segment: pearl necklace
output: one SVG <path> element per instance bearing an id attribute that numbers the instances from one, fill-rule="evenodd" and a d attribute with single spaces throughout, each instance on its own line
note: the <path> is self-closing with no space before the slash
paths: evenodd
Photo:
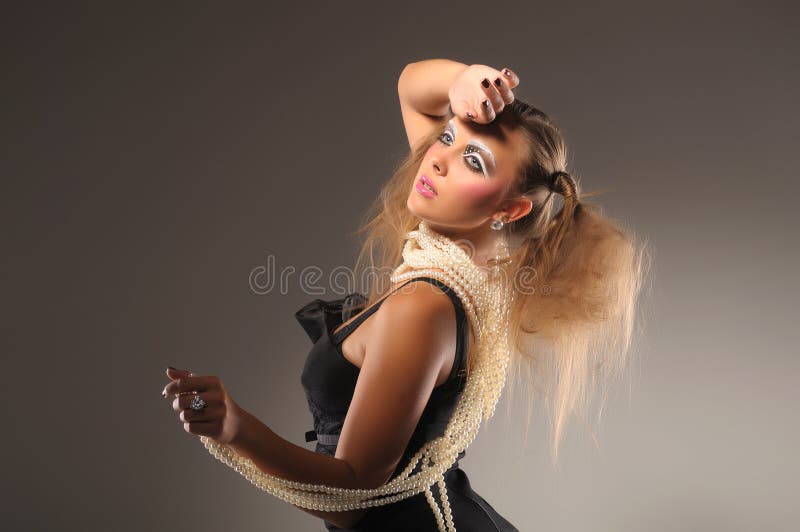
<path id="1" fill-rule="evenodd" d="M 448 238 L 430 229 L 422 220 L 416 229 L 407 233 L 402 255 L 404 262 L 394 270 L 390 278 L 393 283 L 423 276 L 439 279 L 455 291 L 463 305 L 476 335 L 476 342 L 473 348 L 474 364 L 448 424 L 442 435 L 424 444 L 411 460 L 402 473 L 382 486 L 374 489 L 353 489 L 289 481 L 262 471 L 249 459 L 239 455 L 229 447 L 206 436 L 200 436 L 200 440 L 213 456 L 238 472 L 259 488 L 287 502 L 305 508 L 326 511 L 342 511 L 387 505 L 407 498 L 424 491 L 435 516 L 440 532 L 456 532 L 444 479 L 444 472 L 456 461 L 458 454 L 469 446 L 476 436 L 482 422 L 492 417 L 505 383 L 510 353 L 508 342 L 508 321 L 513 294 L 507 279 L 503 261 L 493 264 L 488 272 L 477 266 L 465 251 Z M 444 516 L 437 505 L 431 487 L 437 483 Z M 411 475 L 417 463 L 421 463 L 420 472 Z"/>

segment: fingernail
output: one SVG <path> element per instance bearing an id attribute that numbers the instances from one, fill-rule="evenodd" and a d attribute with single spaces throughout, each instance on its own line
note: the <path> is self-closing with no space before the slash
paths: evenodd
<path id="1" fill-rule="evenodd" d="M 495 83 L 498 87 L 502 87 L 502 81 L 499 77 L 495 79 Z"/>
<path id="2" fill-rule="evenodd" d="M 165 398 L 167 397 L 167 393 L 165 388 L 163 391 L 162 389 L 162 397 Z"/>
<path id="3" fill-rule="evenodd" d="M 490 100 L 488 99 L 486 99 L 482 102 L 485 107 L 490 107 Z"/>
<path id="4" fill-rule="evenodd" d="M 508 77 L 511 77 L 511 71 L 507 68 L 506 67 L 503 71 L 503 74 Z"/>
<path id="5" fill-rule="evenodd" d="M 486 78 L 484 78 L 481 83 L 486 88 L 488 88 L 490 85 L 490 83 L 488 79 Z"/>
<path id="6" fill-rule="evenodd" d="M 178 371 L 177 369 L 171 366 L 168 366 L 168 368 L 174 371 Z"/>

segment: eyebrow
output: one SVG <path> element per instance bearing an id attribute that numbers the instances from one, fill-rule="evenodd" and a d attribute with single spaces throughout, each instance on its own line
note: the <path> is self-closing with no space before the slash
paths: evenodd
<path id="1" fill-rule="evenodd" d="M 476 139 L 470 139 L 466 144 L 471 145 L 483 152 L 490 160 L 493 169 L 496 169 L 496 165 L 494 156 L 490 149 L 482 142 Z M 457 136 L 457 126 L 452 118 L 448 121 L 448 125 L 453 131 L 456 138 Z"/>

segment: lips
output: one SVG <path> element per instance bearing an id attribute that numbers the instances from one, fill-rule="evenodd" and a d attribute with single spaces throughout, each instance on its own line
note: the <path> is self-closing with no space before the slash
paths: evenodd
<path id="1" fill-rule="evenodd" d="M 434 194 L 436 194 L 436 190 L 432 183 L 425 175 L 421 176 L 420 181 L 421 183 L 428 186 L 432 190 Z"/>

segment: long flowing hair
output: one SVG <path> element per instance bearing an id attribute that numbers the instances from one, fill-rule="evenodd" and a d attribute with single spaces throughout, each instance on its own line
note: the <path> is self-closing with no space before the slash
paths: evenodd
<path id="1" fill-rule="evenodd" d="M 516 181 L 509 187 L 509 197 L 526 196 L 534 203 L 531 213 L 505 226 L 511 249 L 515 299 L 510 315 L 511 362 L 509 368 L 510 395 L 518 379 L 527 385 L 523 391 L 529 410 L 538 396 L 543 400 L 550 419 L 551 458 L 555 464 L 568 420 L 574 414 L 586 422 L 595 391 L 600 390 L 599 413 L 607 398 L 608 391 L 626 367 L 635 333 L 637 305 L 642 287 L 649 276 L 651 261 L 649 245 L 623 224 L 603 214 L 601 208 L 586 201 L 592 194 L 582 194 L 578 180 L 567 171 L 567 152 L 564 136 L 547 114 L 518 98 L 501 111 L 512 126 L 520 129 L 529 151 Z M 353 269 L 366 287 L 367 307 L 377 301 L 389 287 L 389 275 L 402 261 L 402 248 L 407 232 L 416 228 L 420 220 L 407 207 L 408 195 L 427 149 L 439 138 L 452 114 L 448 114 L 401 160 L 366 213 L 354 235 L 365 235 Z M 467 373 L 474 366 L 470 350 L 467 361 Z"/>

